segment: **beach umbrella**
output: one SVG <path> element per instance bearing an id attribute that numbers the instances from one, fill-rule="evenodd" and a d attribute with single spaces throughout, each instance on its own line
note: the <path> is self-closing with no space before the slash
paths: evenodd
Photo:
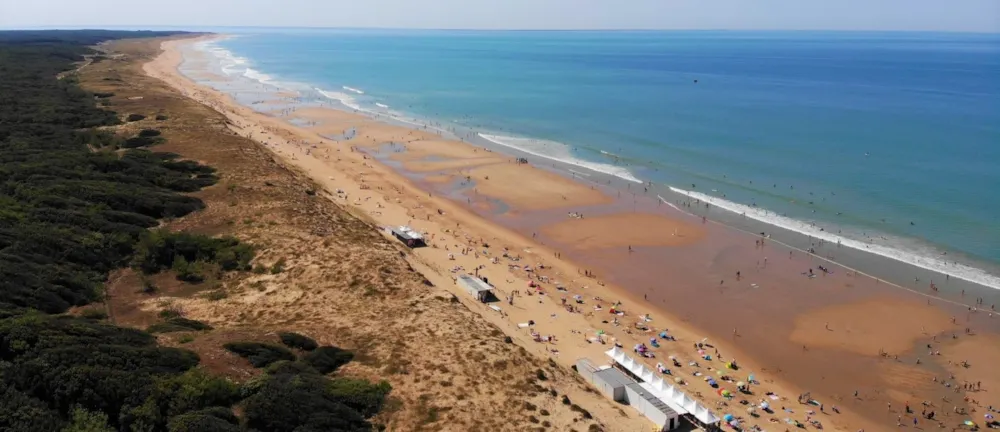
<path id="1" fill-rule="evenodd" d="M 731 414 L 725 414 L 723 418 L 726 422 L 730 422 L 730 421 L 734 420 L 734 416 Z"/>
<path id="2" fill-rule="evenodd" d="M 964 420 L 964 425 L 972 427 L 976 427 L 976 424 L 970 420 L 966 420 L 965 422 Z"/>
<path id="3" fill-rule="evenodd" d="M 677 383 L 683 383 L 683 379 L 679 377 L 677 377 L 673 380 Z"/>
<path id="4" fill-rule="evenodd" d="M 596 334 L 598 335 L 602 335 L 606 333 L 602 330 L 597 330 Z"/>
<path id="5" fill-rule="evenodd" d="M 674 360 L 675 360 L 675 356 L 671 355 L 667 357 L 669 358 L 667 359 Z"/>
<path id="6" fill-rule="evenodd" d="M 727 397 L 731 395 L 731 393 L 727 390 L 723 390 L 722 393 L 723 396 Z"/>
<path id="7" fill-rule="evenodd" d="M 737 384 L 738 387 L 745 387 L 746 383 L 742 381 L 739 381 Z"/>

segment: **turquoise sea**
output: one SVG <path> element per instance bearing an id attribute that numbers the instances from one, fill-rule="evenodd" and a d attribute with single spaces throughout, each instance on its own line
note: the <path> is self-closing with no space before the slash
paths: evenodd
<path id="1" fill-rule="evenodd" d="M 615 32 L 320 30 L 250 29 L 225 31 L 234 37 L 199 47 L 213 53 L 226 75 L 300 91 L 304 96 L 336 101 L 346 107 L 429 125 L 616 176 L 689 194 L 750 217 L 999 288 L 1000 234 L 1000 34 L 758 32 Z"/>

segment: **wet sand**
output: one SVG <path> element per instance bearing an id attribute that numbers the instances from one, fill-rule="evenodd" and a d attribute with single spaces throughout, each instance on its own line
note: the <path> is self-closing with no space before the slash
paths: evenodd
<path id="1" fill-rule="evenodd" d="M 652 246 L 634 247 L 632 252 L 619 245 L 598 251 L 546 235 L 545 241 L 613 283 L 644 295 L 647 299 L 718 340 L 726 339 L 764 368 L 824 401 L 857 411 L 875 424 L 885 426 L 887 403 L 897 406 L 924 400 L 941 403 L 942 398 L 955 399 L 954 389 L 935 384 L 933 378 L 949 381 L 946 355 L 953 334 L 966 341 L 962 357 L 992 357 L 988 354 L 972 355 L 972 351 L 988 351 L 989 336 L 965 336 L 965 326 L 992 336 L 1000 332 L 1000 316 L 984 311 L 972 313 L 967 307 L 924 296 L 859 274 L 810 254 L 766 241 L 762 248 L 755 245 L 760 236 L 736 232 L 718 224 L 705 223 L 705 240 L 681 248 Z M 977 371 L 967 371 L 965 380 L 975 376 L 987 383 L 993 372 L 981 362 Z M 928 343 L 943 356 L 928 356 L 925 348 Z M 990 389 L 1000 388 L 1000 381 L 991 381 Z M 831 275 L 817 269 L 820 265 L 831 270 Z M 945 413 L 948 423 L 959 418 Z M 679 213 L 669 207 L 661 213 Z M 996 400 L 982 405 L 998 405 Z"/>
<path id="2" fill-rule="evenodd" d="M 1000 333 L 1000 318 L 983 311 L 972 313 L 967 305 L 977 296 L 986 297 L 986 310 L 999 296 L 991 290 L 970 286 L 964 297 L 957 292 L 970 284 L 936 279 L 944 298 L 926 295 L 927 283 L 934 275 L 888 259 L 831 245 L 819 246 L 818 255 L 804 252 L 811 242 L 806 237 L 702 207 L 681 195 L 664 195 L 667 205 L 638 185 L 594 173 L 579 177 L 560 164 L 527 156 L 537 166 L 519 166 L 509 161 L 517 152 L 493 153 L 423 131 L 388 127 L 353 113 L 324 109 L 298 109 L 295 115 L 319 123 L 315 131 L 339 133 L 350 127 L 365 127 L 364 135 L 339 143 L 364 148 L 376 160 L 384 161 L 431 194 L 451 197 L 453 204 L 484 219 L 462 221 L 495 234 L 504 231 L 486 227 L 494 222 L 517 233 L 507 237 L 562 257 L 556 264 L 578 274 L 584 270 L 598 275 L 587 283 L 591 288 L 668 319 L 660 323 L 711 338 L 726 346 L 725 352 L 784 389 L 811 391 L 814 398 L 839 407 L 846 414 L 822 419 L 843 429 L 887 429 L 895 426 L 897 412 L 907 400 L 914 405 L 924 400 L 938 405 L 939 420 L 956 425 L 961 416 L 943 408 L 946 402 L 967 409 L 975 408 L 938 381 L 982 380 L 984 389 L 1000 389 L 994 369 L 982 363 L 1000 359 L 990 345 Z M 878 279 L 838 266 L 820 256 L 831 256 Z M 393 152 L 383 146 L 389 141 L 406 148 Z M 955 369 L 962 358 L 971 361 L 972 367 Z M 584 213 L 585 219 L 567 218 L 569 212 Z M 941 356 L 927 356 L 927 343 Z M 770 234 L 759 247 L 760 231 Z M 983 397 L 981 405 L 1000 405 Z M 804 408 L 790 401 L 790 407 L 800 412 Z M 908 284 L 915 276 L 926 282 Z M 966 336 L 965 327 L 978 334 Z M 672 234 L 676 227 L 683 241 Z"/>
<path id="3" fill-rule="evenodd" d="M 704 237 L 704 230 L 697 225 L 657 215 L 642 213 L 619 213 L 594 217 L 578 216 L 571 220 L 544 226 L 541 231 L 544 236 L 562 244 L 572 244 L 574 248 L 582 250 L 595 250 L 611 248 L 638 248 L 644 246 L 682 246 L 696 243 Z"/>

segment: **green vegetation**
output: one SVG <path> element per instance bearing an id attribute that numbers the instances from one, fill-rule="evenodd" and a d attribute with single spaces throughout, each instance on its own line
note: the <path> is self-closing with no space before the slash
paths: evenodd
<path id="1" fill-rule="evenodd" d="M 180 280 L 199 282 L 205 279 L 214 264 L 224 271 L 249 270 L 254 253 L 253 248 L 232 237 L 213 238 L 181 232 L 171 232 L 163 229 L 147 231 L 141 236 L 132 263 L 134 267 L 147 274 L 156 273 L 163 270 L 172 269 Z"/>
<path id="2" fill-rule="evenodd" d="M 150 146 L 161 143 L 162 138 L 156 137 L 157 138 L 149 137 L 138 136 L 138 137 L 129 138 L 125 140 L 120 146 L 123 148 L 127 148 L 129 149 Z"/>
<path id="3" fill-rule="evenodd" d="M 144 119 L 147 117 L 146 116 L 139 114 L 131 114 L 127 116 L 126 121 L 129 122 L 139 121 Z"/>
<path id="4" fill-rule="evenodd" d="M 330 380 L 315 372 L 299 367 L 277 367 L 258 379 L 247 384 L 243 390 L 247 396 L 244 402 L 244 421 L 247 428 L 263 431 L 287 432 L 294 431 L 371 431 L 372 426 L 365 420 L 380 409 L 391 389 L 388 383 L 373 384 L 360 380 L 339 379 Z"/>
<path id="5" fill-rule="evenodd" d="M 270 269 L 270 273 L 273 274 L 279 274 L 284 271 L 285 267 L 285 258 L 281 258 L 273 264 Z"/>
<path id="6" fill-rule="evenodd" d="M 81 317 L 92 320 L 102 320 L 107 318 L 108 316 L 106 312 L 103 308 L 95 307 L 82 310 Z"/>
<path id="7" fill-rule="evenodd" d="M 306 336 L 292 332 L 279 332 L 278 335 L 282 343 L 290 348 L 300 349 L 306 351 L 312 351 L 319 347 L 315 340 Z"/>
<path id="8" fill-rule="evenodd" d="M 184 216 L 205 206 L 199 199 L 184 195 L 217 182 L 214 170 L 171 154 L 137 150 L 116 151 L 129 145 L 112 133 L 93 128 L 120 123 L 118 114 L 95 108 L 95 100 L 113 97 L 112 93 L 90 94 L 78 87 L 71 71 L 94 44 L 113 38 L 167 35 L 150 32 L 66 31 L 0 32 L 0 326 L 0 430 L 17 432 L 192 431 L 371 431 L 370 416 L 377 412 L 390 388 L 388 384 L 326 378 L 306 362 L 297 362 L 289 349 L 271 344 L 266 348 L 239 345 L 256 364 L 273 364 L 262 377 L 240 385 L 197 369 L 200 356 L 188 350 L 159 346 L 151 333 L 106 323 L 99 307 L 87 308 L 81 317 L 55 314 L 99 300 L 109 271 L 131 264 L 146 274 L 177 268 L 182 279 L 195 280 L 211 271 L 249 270 L 254 250 L 232 238 L 219 239 L 149 229 L 158 225 L 158 219 Z M 209 326 L 170 310 L 159 313 L 165 321 L 151 326 L 150 331 L 210 330 Z M 156 287 L 143 277 L 141 291 L 156 292 Z M 337 350 L 339 362 L 351 353 Z M 158 138 L 148 132 L 136 138 Z M 146 117 L 130 114 L 130 122 Z"/>
<path id="9" fill-rule="evenodd" d="M 295 360 L 295 356 L 292 352 L 285 348 L 277 345 L 257 342 L 234 342 L 224 344 L 224 348 L 238 355 L 247 359 L 255 367 L 265 367 L 277 361 L 284 360 Z"/>
<path id="10" fill-rule="evenodd" d="M 317 349 L 304 355 L 301 361 L 311 366 L 319 372 L 323 374 L 327 374 L 350 362 L 353 358 L 353 353 L 331 346 L 317 347 Z"/>
<path id="11" fill-rule="evenodd" d="M 238 420 L 229 409 L 211 408 L 207 409 L 179 415 L 170 419 L 168 426 L 168 432 L 239 432 Z"/>
<path id="12" fill-rule="evenodd" d="M 73 40 L 72 33 L 0 32 L 0 141 L 0 289 L 0 305 L 35 308 L 52 314 L 96 300 L 107 271 L 126 263 L 137 240 L 161 218 L 182 216 L 205 207 L 200 200 L 178 193 L 195 191 L 216 181 L 209 168 L 144 151 L 128 151 L 123 154 L 90 150 L 114 145 L 115 139 L 107 132 L 86 131 L 91 127 L 118 123 L 115 113 L 96 109 L 92 97 L 76 85 L 73 75 L 57 80 L 57 73 L 72 69 L 71 63 L 89 50 L 83 46 L 60 40 Z M 95 41 L 90 32 L 77 32 L 87 44 Z"/>
<path id="13" fill-rule="evenodd" d="M 211 330 L 213 327 L 200 321 L 188 319 L 180 317 L 172 317 L 165 321 L 151 325 L 147 328 L 147 332 L 152 333 L 164 333 L 173 332 L 194 331 Z"/>
<path id="14" fill-rule="evenodd" d="M 175 379 L 198 364 L 199 356 L 189 351 L 157 346 L 153 337 L 141 331 L 65 316 L 44 315 L 36 312 L 27 312 L 0 319 L 0 356 L 6 365 L 0 375 L 0 393 L 5 401 L 0 406 L 0 430 L 54 430 L 78 407 L 107 415 L 112 426 L 118 426 L 119 415 L 143 404 L 158 381 Z M 18 418 L 27 423 L 18 424 Z M 38 425 L 33 422 L 50 422 Z"/>

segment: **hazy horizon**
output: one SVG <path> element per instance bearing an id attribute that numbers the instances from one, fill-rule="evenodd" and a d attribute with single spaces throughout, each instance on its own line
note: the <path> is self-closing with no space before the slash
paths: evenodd
<path id="1" fill-rule="evenodd" d="M 99 28 L 176 28 L 193 29 L 237 27 L 450 30 L 719 30 L 942 32 L 1000 33 L 1000 0 L 965 0 L 958 2 L 939 0 L 848 0 L 803 2 L 799 0 L 760 0 L 752 3 L 741 0 L 634 0 L 620 5 L 600 0 L 509 0 L 502 2 L 467 0 L 375 0 L 364 2 L 341 0 L 288 0 L 281 2 L 262 0 L 176 0 L 155 10 L 133 7 L 134 3 L 117 0 L 50 0 L 36 3 L 0 3 L 0 29 Z"/>
<path id="2" fill-rule="evenodd" d="M 54 25 L 52 26 L 12 27 L 0 26 L 0 31 L 32 31 L 51 30 L 55 31 L 92 30 L 155 31 L 178 31 L 196 33 L 222 33 L 226 30 L 310 30 L 405 31 L 494 32 L 699 32 L 792 33 L 856 33 L 941 34 L 975 34 L 1000 36 L 1000 31 L 947 30 L 849 29 L 762 29 L 692 28 L 634 28 L 554 29 L 532 28 L 528 29 L 510 28 L 438 28 L 392 27 L 306 26 L 259 26 L 247 25 L 213 26 L 153 25 L 142 26 L 116 25 L 90 25 L 62 26 Z"/>

